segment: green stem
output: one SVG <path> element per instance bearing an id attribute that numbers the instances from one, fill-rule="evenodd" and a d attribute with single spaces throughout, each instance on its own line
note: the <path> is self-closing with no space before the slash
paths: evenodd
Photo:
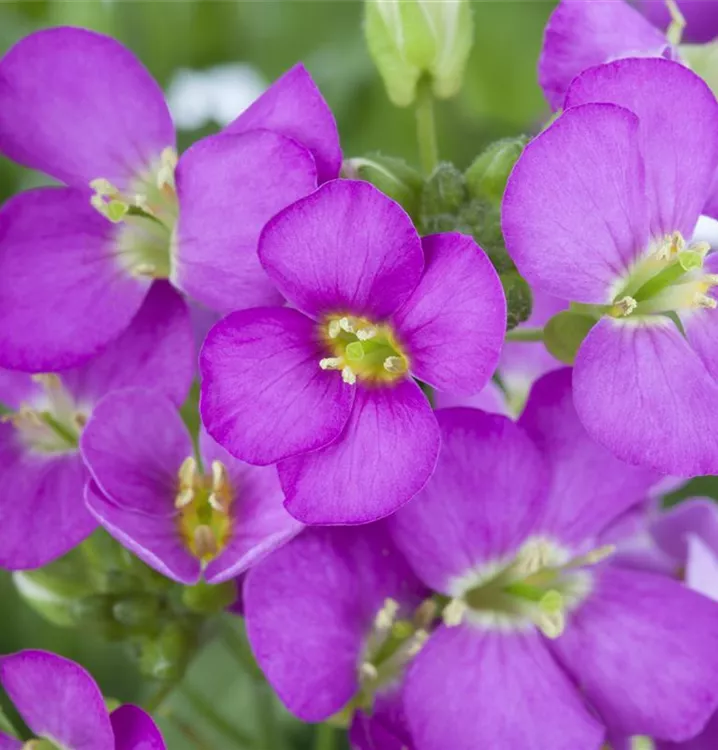
<path id="1" fill-rule="evenodd" d="M 325 723 L 318 726 L 315 732 L 314 746 L 314 750 L 334 750 L 335 745 L 336 733 L 335 728 L 329 724 Z"/>
<path id="2" fill-rule="evenodd" d="M 192 706 L 192 708 L 206 720 L 219 732 L 232 742 L 238 747 L 251 747 L 253 743 L 252 737 L 239 729 L 235 726 L 216 710 L 210 701 L 206 699 L 198 692 L 187 685 L 183 685 L 181 689 L 182 694 Z"/>
<path id="3" fill-rule="evenodd" d="M 526 327 L 524 328 L 516 328 L 506 333 L 506 341 L 521 342 L 542 342 L 544 333 L 543 328 L 532 328 Z"/>
<path id="4" fill-rule="evenodd" d="M 434 113 L 433 97 L 429 78 L 424 78 L 419 81 L 417 88 L 416 113 L 417 137 L 422 168 L 428 177 L 438 166 L 439 160 Z"/>
<path id="5" fill-rule="evenodd" d="M 145 711 L 149 713 L 153 713 L 158 710 L 171 693 L 177 687 L 178 682 L 170 679 L 169 681 L 163 682 L 156 691 L 144 704 Z"/>
<path id="6" fill-rule="evenodd" d="M 259 723 L 262 740 L 261 750 L 282 750 L 285 746 L 284 740 L 281 732 L 276 707 L 276 701 L 273 693 L 269 685 L 255 685 L 255 697 L 256 709 L 259 715 Z"/>

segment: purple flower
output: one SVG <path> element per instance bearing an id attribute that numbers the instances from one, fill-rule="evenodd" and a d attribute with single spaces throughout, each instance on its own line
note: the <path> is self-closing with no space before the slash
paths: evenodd
<path id="1" fill-rule="evenodd" d="M 299 532 L 302 526 L 282 508 L 282 494 L 274 467 L 252 467 L 235 460 L 202 431 L 200 435 L 198 456 L 174 403 L 149 390 L 129 389 L 108 395 L 98 404 L 80 439 L 81 452 L 93 480 L 87 487 L 86 500 L 90 512 L 111 535 L 161 574 L 185 584 L 196 584 L 202 574 L 209 583 L 220 583 L 238 575 Z"/>
<path id="2" fill-rule="evenodd" d="M 718 364 L 716 344 L 718 329 L 714 285 L 718 283 L 718 255 L 707 255 L 709 244 L 691 240 L 718 162 L 718 102 L 703 81 L 681 64 L 657 58 L 621 60 L 588 70 L 575 80 L 567 96 L 565 113 L 525 149 L 510 178 L 503 203 L 503 228 L 508 250 L 522 275 L 535 287 L 558 298 L 579 303 L 582 311 L 598 320 L 576 353 L 574 395 L 577 412 L 592 437 L 625 461 L 649 466 L 664 474 L 684 476 L 718 472 Z"/>
<path id="3" fill-rule="evenodd" d="M 375 712 L 368 714 L 362 711 L 357 711 L 354 716 L 349 732 L 349 739 L 352 750 L 413 750 L 411 739 L 406 731 L 402 731 L 402 727 L 397 727 L 386 721 L 386 717 Z"/>
<path id="4" fill-rule="evenodd" d="M 718 34 L 718 5 L 712 0 L 676 0 L 678 7 L 685 19 L 686 25 L 683 37 L 686 42 L 701 43 L 711 42 Z M 667 3 L 663 0 L 638 0 L 637 6 L 651 22 L 660 28 L 667 28 L 672 19 Z"/>
<path id="5" fill-rule="evenodd" d="M 56 370 L 81 363 L 124 330 L 140 307 L 153 278 L 167 278 L 194 298 L 219 312 L 282 300 L 265 277 L 256 258 L 256 241 L 265 222 L 280 209 L 314 189 L 319 181 L 338 176 L 341 158 L 335 121 L 304 67 L 295 66 L 220 134 L 198 142 L 177 162 L 174 128 L 161 89 L 132 54 L 111 38 L 80 28 L 54 28 L 35 33 L 18 42 L 0 61 L 0 152 L 21 164 L 48 173 L 66 187 L 38 188 L 13 197 L 0 212 L 0 366 L 31 371 Z M 25 323 L 33 318 L 44 320 L 28 337 Z"/>
<path id="6" fill-rule="evenodd" d="M 606 736 L 643 734 L 673 741 L 684 741 L 699 732 L 718 704 L 718 606 L 671 579 L 647 572 L 624 569 L 609 560 L 614 548 L 599 541 L 603 530 L 646 493 L 656 477 L 650 471 L 622 463 L 586 435 L 571 403 L 571 370 L 560 370 L 544 376 L 534 387 L 519 426 L 503 417 L 468 409 L 450 409 L 437 412 L 444 442 L 436 470 L 422 492 L 388 521 L 394 538 L 418 575 L 428 586 L 451 599 L 443 614 L 445 624 L 434 631 L 408 670 L 404 691 L 404 708 L 416 750 L 473 750 L 477 747 L 599 750 Z"/>
<path id="7" fill-rule="evenodd" d="M 0 568 L 19 569 L 38 567 L 65 553 L 89 535 L 96 526 L 83 501 L 84 486 L 88 478 L 78 450 L 79 437 L 97 402 L 111 390 L 148 384 L 179 406 L 186 396 L 193 376 L 193 339 L 186 306 L 178 294 L 165 282 L 158 281 L 153 285 L 136 316 L 125 331 L 96 357 L 79 367 L 52 374 L 31 375 L 0 369 L 0 402 L 9 410 L 0 421 L 0 485 L 13 491 L 4 492 L 0 504 L 4 532 L 0 536 Z"/>
<path id="8" fill-rule="evenodd" d="M 442 390 L 471 394 L 483 389 L 497 362 L 505 328 L 505 301 L 498 277 L 487 258 L 470 237 L 447 233 L 420 239 L 403 209 L 366 182 L 332 181 L 277 215 L 267 226 L 260 239 L 259 257 L 270 279 L 295 309 L 275 307 L 235 312 L 213 327 L 200 354 L 202 419 L 210 434 L 232 454 L 254 465 L 277 463 L 287 508 L 297 519 L 311 524 L 363 523 L 388 515 L 412 497 L 431 475 L 439 448 L 439 432 L 433 412 L 413 377 Z"/>
<path id="9" fill-rule="evenodd" d="M 256 660 L 277 694 L 290 711 L 306 722 L 320 722 L 343 710 L 347 719 L 355 708 L 369 711 L 387 725 L 387 731 L 402 732 L 401 685 L 405 666 L 427 637 L 423 629 L 433 616 L 421 604 L 426 592 L 390 539 L 383 522 L 356 528 L 310 528 L 248 572 L 243 589 L 247 632 Z"/>
<path id="10" fill-rule="evenodd" d="M 141 709 L 131 704 L 123 705 L 109 713 L 97 684 L 89 673 L 73 661 L 45 651 L 25 650 L 0 658 L 0 683 L 33 735 L 63 748 L 78 750 L 163 750 L 165 746 L 162 736 L 151 716 Z M 0 732 L 0 747 L 4 750 L 20 750 L 28 745 Z"/>

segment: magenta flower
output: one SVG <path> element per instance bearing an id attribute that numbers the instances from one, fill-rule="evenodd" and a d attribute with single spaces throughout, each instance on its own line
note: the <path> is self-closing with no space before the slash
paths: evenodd
<path id="1" fill-rule="evenodd" d="M 686 42 L 701 43 L 711 42 L 718 34 L 718 6 L 713 0 L 675 0 L 686 22 L 683 38 Z M 667 3 L 663 0 L 638 0 L 637 6 L 658 28 L 667 28 L 672 19 Z"/>
<path id="2" fill-rule="evenodd" d="M 14 369 L 49 371 L 80 364 L 125 329 L 140 306 L 154 278 L 171 278 L 175 285 L 209 307 L 221 311 L 282 301 L 256 260 L 256 242 L 263 225 L 275 212 L 316 188 L 317 181 L 337 177 L 341 161 L 336 125 L 328 108 L 305 69 L 299 65 L 288 72 L 220 135 L 199 141 L 177 162 L 174 128 L 161 89 L 131 53 L 111 38 L 79 28 L 56 28 L 37 32 L 19 41 L 0 61 L 0 152 L 19 163 L 44 172 L 67 187 L 39 188 L 13 197 L 0 212 L 0 365 Z M 41 319 L 45 322 L 27 337 L 26 320 Z"/>
<path id="3" fill-rule="evenodd" d="M 411 740 L 407 732 L 394 726 L 382 716 L 375 713 L 370 714 L 360 711 L 355 714 L 349 732 L 349 739 L 352 750 L 414 750 Z"/>
<path id="4" fill-rule="evenodd" d="M 84 669 L 73 661 L 48 652 L 37 650 L 26 650 L 0 658 L 0 683 L 28 727 L 36 738 L 46 740 L 55 746 L 75 750 L 162 750 L 166 747 L 162 736 L 150 715 L 134 705 L 126 704 L 108 713 L 102 694 L 92 676 Z M 5 750 L 19 750 L 32 746 L 0 732 L 0 749 Z"/>
<path id="5" fill-rule="evenodd" d="M 87 486 L 86 499 L 90 512 L 111 535 L 163 575 L 185 584 L 196 584 L 202 574 L 208 583 L 219 583 L 235 577 L 299 532 L 303 527 L 282 508 L 283 495 L 274 468 L 248 466 L 233 458 L 202 431 L 199 438 L 199 456 L 195 456 L 192 440 L 173 402 L 149 390 L 129 389 L 108 395 L 98 404 L 80 439 L 81 454 L 94 481 Z"/>
<path id="6" fill-rule="evenodd" d="M 308 722 L 320 722 L 345 709 L 349 715 L 354 708 L 369 711 L 392 732 L 402 732 L 401 687 L 404 668 L 425 640 L 426 614 L 420 606 L 426 591 L 389 538 L 383 522 L 358 528 L 308 529 L 248 573 L 243 589 L 247 632 L 256 660 L 280 699 L 294 715 Z"/>
<path id="7" fill-rule="evenodd" d="M 473 750 L 477 747 L 599 750 L 606 736 L 647 735 L 680 742 L 698 733 L 718 704 L 718 606 L 668 577 L 623 568 L 610 561 L 613 548 L 601 542 L 602 531 L 646 493 L 656 477 L 651 471 L 624 464 L 589 438 L 572 407 L 570 369 L 546 374 L 534 387 L 519 426 L 503 417 L 468 409 L 450 409 L 437 412 L 444 442 L 436 471 L 422 492 L 388 521 L 395 540 L 422 581 L 451 600 L 444 611 L 444 624 L 434 631 L 408 670 L 404 691 L 404 709 L 417 750 Z"/>
<path id="8" fill-rule="evenodd" d="M 590 69 L 575 80 L 567 96 L 565 113 L 527 147 L 510 177 L 503 203 L 503 227 L 508 249 L 522 275 L 539 290 L 576 304 L 598 320 L 577 352 L 573 393 L 579 416 L 592 437 L 625 461 L 649 466 L 662 473 L 686 476 L 718 472 L 718 362 L 715 345 L 718 329 L 714 287 L 718 282 L 717 255 L 707 255 L 709 244 L 691 240 L 718 163 L 718 103 L 704 82 L 683 65 L 663 59 L 628 59 Z"/>
<path id="9" fill-rule="evenodd" d="M 202 419 L 210 434 L 232 454 L 254 465 L 277 463 L 287 508 L 297 519 L 311 524 L 364 523 L 388 515 L 412 497 L 431 475 L 439 448 L 439 432 L 432 410 L 413 377 L 437 388 L 460 393 L 476 393 L 486 384 L 497 362 L 505 328 L 505 301 L 498 277 L 486 256 L 469 237 L 447 233 L 420 239 L 403 209 L 366 182 L 332 181 L 277 215 L 267 226 L 260 240 L 260 259 L 270 279 L 295 309 L 275 307 L 235 312 L 213 327 L 200 354 Z"/>
<path id="10" fill-rule="evenodd" d="M 0 484 L 13 490 L 2 494 L 0 504 L 4 532 L 0 535 L 0 568 L 19 569 L 39 567 L 68 551 L 90 534 L 96 526 L 83 501 L 84 486 L 88 478 L 78 450 L 79 437 L 97 402 L 106 394 L 117 389 L 148 384 L 178 405 L 185 399 L 193 376 L 193 339 L 186 306 L 178 294 L 165 282 L 157 281 L 153 286 L 129 327 L 97 356 L 81 366 L 57 373 L 34 375 L 0 369 L 0 401 L 9 411 L 0 422 Z"/>

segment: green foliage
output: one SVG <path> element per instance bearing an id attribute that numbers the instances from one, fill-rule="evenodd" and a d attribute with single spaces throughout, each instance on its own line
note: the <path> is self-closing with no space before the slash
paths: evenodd
<path id="1" fill-rule="evenodd" d="M 507 138 L 496 141 L 488 146 L 473 162 L 464 174 L 469 193 L 475 198 L 488 200 L 500 204 L 510 173 L 529 139 L 524 136 L 513 138 Z"/>
<path id="2" fill-rule="evenodd" d="M 544 329 L 544 342 L 548 351 L 560 361 L 573 366 L 578 349 L 589 332 L 596 322 L 596 318 L 585 315 L 572 311 L 563 311 L 554 316 L 549 320 Z"/>
<path id="3" fill-rule="evenodd" d="M 521 323 L 525 322 L 530 317 L 533 303 L 531 290 L 526 281 L 515 271 L 509 271 L 500 275 L 500 278 L 503 286 L 507 304 L 507 330 L 512 330 Z"/>

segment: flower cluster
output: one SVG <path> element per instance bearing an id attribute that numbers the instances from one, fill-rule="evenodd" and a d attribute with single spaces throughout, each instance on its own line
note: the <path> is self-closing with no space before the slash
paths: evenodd
<path id="1" fill-rule="evenodd" d="M 333 114 L 303 65 L 290 69 L 228 126 L 178 154 L 173 123 L 161 90 L 135 56 L 110 37 L 79 28 L 53 28 L 26 36 L 0 60 L 0 153 L 59 182 L 15 195 L 0 210 L 0 391 L 1 567 L 23 578 L 106 536 L 135 567 L 131 576 L 103 583 L 92 602 L 125 627 L 112 633 L 148 648 L 175 626 L 186 644 L 199 644 L 201 624 L 237 599 L 255 660 L 279 698 L 301 720 L 344 727 L 354 750 L 620 750 L 644 740 L 663 750 L 718 747 L 718 511 L 710 500 L 694 498 L 665 513 L 660 507 L 665 488 L 718 471 L 718 248 L 718 101 L 706 82 L 686 64 L 675 4 L 669 33 L 649 1 L 644 16 L 627 3 L 560 0 L 546 29 L 538 77 L 556 117 L 505 163 L 501 143 L 464 173 L 437 163 L 424 176 L 375 160 L 378 189 L 342 153 Z M 0 682 L 33 736 L 27 742 L 0 732 L 0 748 L 42 747 L 161 750 L 165 743 L 149 714 L 129 704 L 108 712 L 95 682 L 79 665 L 41 650 L 1 657 Z M 395 100 L 404 105 L 417 97 L 423 156 L 432 161 L 426 118 L 431 76 L 439 96 L 455 91 L 466 61 L 469 26 L 462 28 L 460 61 L 443 58 L 441 40 L 470 11 L 460 0 L 430 10 L 371 0 L 369 42 Z M 440 28 L 429 53 L 404 59 L 410 80 L 386 61 L 402 55 L 403 31 L 421 36 Z M 510 332 L 514 288 L 529 287 L 534 309 Z M 134 595 L 149 580 L 130 612 L 116 598 Z"/>

